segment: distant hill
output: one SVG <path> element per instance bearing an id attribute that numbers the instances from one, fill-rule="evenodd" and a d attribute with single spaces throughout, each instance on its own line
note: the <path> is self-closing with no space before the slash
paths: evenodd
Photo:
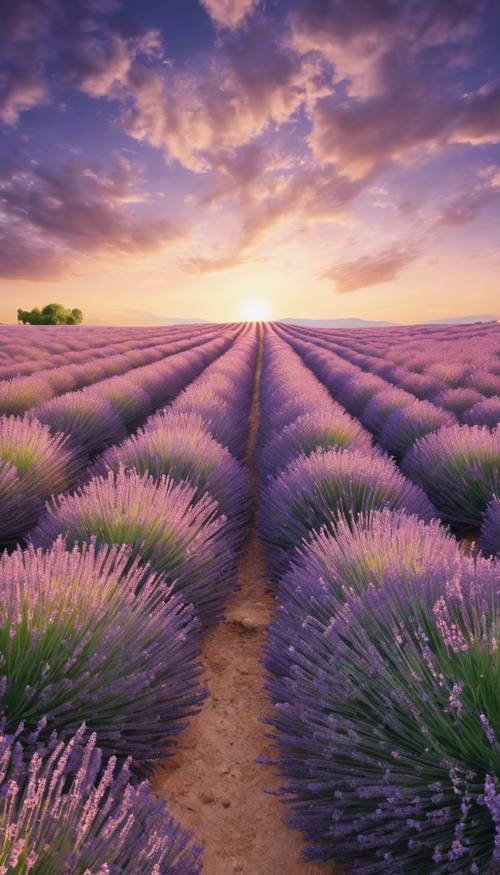
<path id="1" fill-rule="evenodd" d="M 317 319 L 285 318 L 278 321 L 289 324 L 300 325 L 306 327 L 337 327 L 341 328 L 390 327 L 397 325 L 396 323 L 385 321 L 372 321 L 352 317 L 354 318 L 324 319 Z"/>
<path id="2" fill-rule="evenodd" d="M 305 319 L 289 317 L 278 321 L 285 323 L 308 327 L 341 328 L 365 328 L 388 327 L 395 327 L 403 324 L 386 321 L 365 320 L 360 318 L 316 319 Z M 476 322 L 485 322 L 498 321 L 499 316 L 491 314 L 485 314 L 481 315 L 474 315 L 459 317 L 453 317 L 426 321 L 412 324 L 434 325 L 439 324 L 468 324 Z"/>
<path id="3" fill-rule="evenodd" d="M 432 320 L 423 324 L 468 324 L 476 322 L 485 322 L 498 321 L 500 317 L 498 315 L 490 314 L 485 314 L 481 315 L 476 315 L 460 317 L 452 317 L 454 318 Z"/>
<path id="4" fill-rule="evenodd" d="M 98 316 L 88 318 L 86 323 L 104 325 L 131 326 L 143 327 L 150 326 L 184 324 L 197 324 L 206 322 L 206 320 L 197 318 L 167 317 L 155 313 L 129 308 L 120 308 L 110 310 Z"/>

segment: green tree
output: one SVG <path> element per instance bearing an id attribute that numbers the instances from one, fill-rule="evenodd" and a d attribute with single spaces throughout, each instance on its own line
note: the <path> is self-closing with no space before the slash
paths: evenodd
<path id="1" fill-rule="evenodd" d="M 78 307 L 71 310 L 67 309 L 62 305 L 57 303 L 50 303 L 41 310 L 38 308 L 34 308 L 30 311 L 18 309 L 17 314 L 18 322 L 23 324 L 46 325 L 73 325 L 80 324 L 83 320 L 83 313 Z"/>

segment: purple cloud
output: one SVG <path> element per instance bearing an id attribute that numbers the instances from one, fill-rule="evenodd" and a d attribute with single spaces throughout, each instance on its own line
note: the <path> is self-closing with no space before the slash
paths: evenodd
<path id="1" fill-rule="evenodd" d="M 206 10 L 216 25 L 233 29 L 239 26 L 251 12 L 255 10 L 261 0 L 200 0 L 201 4 Z"/>
<path id="2" fill-rule="evenodd" d="M 353 260 L 334 264 L 323 272 L 322 277 L 333 281 L 336 287 L 336 292 L 343 294 L 353 292 L 357 290 L 382 283 L 386 283 L 398 278 L 400 274 L 405 268 L 419 257 L 420 253 L 419 249 L 413 245 L 397 245 L 372 255 L 362 256 Z"/>
<path id="3" fill-rule="evenodd" d="M 25 253 L 19 264 L 16 275 L 37 276 L 59 273 L 66 269 L 76 253 L 106 253 L 118 256 L 163 250 L 182 239 L 182 233 L 167 219 L 144 219 L 134 214 L 133 205 L 144 200 L 145 196 L 138 188 L 139 181 L 136 168 L 129 161 L 119 158 L 109 173 L 98 172 L 78 162 L 69 162 L 62 168 L 31 167 L 27 165 L 22 172 L 15 170 L 0 183 L 0 203 L 3 213 L 0 229 L 2 236 L 2 256 L 0 260 L 0 275 L 13 276 L 13 256 L 9 254 L 9 240 L 14 240 L 14 250 Z"/>
<path id="4" fill-rule="evenodd" d="M 477 184 L 459 195 L 448 200 L 441 206 L 438 217 L 433 227 L 448 226 L 459 227 L 472 221 L 484 210 L 491 206 L 500 204 L 500 186 L 495 184 L 494 176 L 489 182 Z"/>

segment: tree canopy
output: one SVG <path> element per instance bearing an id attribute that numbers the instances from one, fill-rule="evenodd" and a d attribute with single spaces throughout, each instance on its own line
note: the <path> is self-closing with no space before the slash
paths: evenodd
<path id="1" fill-rule="evenodd" d="M 42 325 L 73 325 L 80 324 L 83 320 L 83 313 L 79 308 L 69 309 L 58 303 L 51 303 L 40 309 L 36 307 L 29 311 L 18 309 L 17 314 L 18 322 L 23 324 Z"/>

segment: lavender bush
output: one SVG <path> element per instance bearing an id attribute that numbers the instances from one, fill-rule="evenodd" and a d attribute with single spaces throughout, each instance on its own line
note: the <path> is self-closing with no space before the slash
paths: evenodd
<path id="1" fill-rule="evenodd" d="M 0 459 L 11 464 L 16 470 L 23 485 L 23 490 L 33 498 L 46 498 L 53 492 L 58 492 L 70 487 L 81 472 L 83 463 L 82 456 L 69 447 L 67 439 L 62 435 L 53 436 L 47 426 L 27 418 L 10 416 L 0 418 Z"/>
<path id="2" fill-rule="evenodd" d="M 82 470 L 85 461 L 82 453 L 70 448 L 66 437 L 59 435 L 53 436 L 48 427 L 25 417 L 0 416 L 0 462 L 3 467 L 0 491 L 0 544 L 6 545 L 25 536 L 29 529 L 35 522 L 43 506 L 43 501 L 53 492 L 58 492 L 68 488 L 75 482 Z M 12 469 L 9 474 L 7 466 Z"/>
<path id="3" fill-rule="evenodd" d="M 394 411 L 406 407 L 415 401 L 415 398 L 409 393 L 397 387 L 389 386 L 373 396 L 363 412 L 361 419 L 366 428 L 376 435 L 379 434 L 385 423 Z"/>
<path id="4" fill-rule="evenodd" d="M 300 416 L 268 442 L 262 453 L 262 471 L 265 476 L 271 476 L 286 467 L 299 456 L 309 456 L 317 450 L 342 449 L 352 448 L 369 451 L 373 450 L 370 437 L 355 420 L 339 407 L 334 407 L 329 410 L 319 410 L 313 413 L 307 413 Z"/>
<path id="5" fill-rule="evenodd" d="M 438 567 L 424 568 L 402 581 L 400 571 L 389 568 L 381 585 L 339 601 L 328 628 L 323 631 L 323 647 L 318 649 L 306 623 L 302 631 L 294 627 L 292 638 L 270 637 L 271 660 L 288 646 L 290 663 L 288 672 L 271 680 L 282 772 L 289 780 L 283 792 L 292 812 L 292 821 L 314 843 L 308 850 L 308 857 L 334 860 L 366 875 L 393 873 L 497 873 L 500 862 L 500 713 L 498 707 L 498 572 L 493 563 L 456 558 Z"/>
<path id="6" fill-rule="evenodd" d="M 218 504 L 207 496 L 193 504 L 196 487 L 185 484 L 177 484 L 168 476 L 156 481 L 149 475 L 121 469 L 118 473 L 111 471 L 104 477 L 95 477 L 74 493 L 53 501 L 31 536 L 32 544 L 46 548 L 61 534 L 69 545 L 95 538 L 97 543 L 110 545 L 129 544 L 132 557 L 139 556 L 165 577 L 165 583 L 188 604 L 193 604 L 204 624 L 212 623 L 220 617 L 223 603 L 232 588 L 234 557 L 224 540 L 225 517 L 218 514 Z"/>
<path id="7" fill-rule="evenodd" d="M 353 522 L 360 517 L 382 508 L 403 509 L 427 521 L 435 515 L 435 511 L 423 492 L 405 479 L 390 460 L 378 454 L 353 450 L 345 451 L 330 450 L 325 452 L 317 452 L 306 458 L 302 457 L 294 462 L 264 490 L 260 522 L 260 529 L 265 543 L 268 560 L 273 573 L 279 577 L 292 559 L 293 551 L 314 533 L 326 526 L 332 532 L 341 516 Z"/>
<path id="8" fill-rule="evenodd" d="M 456 421 L 454 415 L 437 407 L 428 401 L 415 401 L 414 403 L 394 411 L 385 423 L 379 436 L 379 442 L 383 448 L 400 460 L 418 439 L 443 427 L 453 425 Z"/>
<path id="9" fill-rule="evenodd" d="M 51 387 L 42 379 L 37 376 L 26 376 L 7 381 L 0 382 L 0 415 L 22 415 L 33 406 L 49 399 L 53 397 L 54 393 Z"/>
<path id="10" fill-rule="evenodd" d="M 134 378 L 124 374 L 104 381 L 93 388 L 96 395 L 109 401 L 127 428 L 133 428 L 137 423 L 145 420 L 152 412 L 152 405 L 151 400 L 145 390 L 135 383 Z"/>
<path id="11" fill-rule="evenodd" d="M 100 747 L 122 758 L 131 754 L 136 768 L 142 769 L 156 759 L 166 756 L 186 717 L 196 711 L 204 697 L 197 683 L 198 673 L 199 627 L 191 610 L 172 597 L 165 600 L 165 587 L 156 574 L 145 575 L 137 560 L 131 563 L 127 548 L 95 548 L 93 544 L 68 552 L 60 539 L 49 551 L 22 550 L 0 557 L 0 598 L 1 602 L 0 651 L 2 686 L 0 693 L 0 714 L 3 725 L 11 732 L 22 722 L 27 733 L 45 720 L 44 736 L 55 730 L 63 736 L 73 733 L 84 720 L 97 735 Z"/>
<path id="12" fill-rule="evenodd" d="M 464 414 L 463 420 L 465 424 L 472 425 L 485 425 L 493 429 L 500 424 L 500 396 L 495 396 L 478 402 Z"/>
<path id="13" fill-rule="evenodd" d="M 201 871 L 200 848 L 191 844 L 191 835 L 182 831 L 169 814 L 164 803 L 154 797 L 147 780 L 137 785 L 131 782 L 128 762 L 118 769 L 114 758 L 104 762 L 94 734 L 86 739 L 83 726 L 67 743 L 53 737 L 48 744 L 31 754 L 23 749 L 14 735 L 0 735 L 0 871 L 8 875 L 133 875 L 140 872 L 155 875 L 198 875 Z"/>
<path id="14" fill-rule="evenodd" d="M 23 493 L 21 480 L 15 467 L 7 462 L 0 461 L 0 549 L 12 545 L 19 538 L 20 533 L 27 532 L 36 521 L 40 508 L 40 504 L 27 496 Z"/>
<path id="15" fill-rule="evenodd" d="M 141 431 L 118 446 L 108 449 L 98 462 L 97 470 L 104 473 L 108 468 L 116 472 L 121 468 L 135 469 L 140 474 L 148 472 L 157 481 L 165 474 L 176 482 L 188 481 L 195 489 L 192 500 L 195 504 L 207 493 L 217 501 L 220 512 L 226 516 L 225 532 L 233 543 L 239 543 L 244 535 L 245 526 L 248 521 L 249 491 L 247 479 L 242 469 L 226 448 L 222 447 L 207 431 L 198 418 L 191 417 L 190 428 L 186 427 L 188 418 L 184 415 L 172 413 L 163 417 L 154 428 Z"/>
<path id="16" fill-rule="evenodd" d="M 491 432 L 487 427 L 451 426 L 417 441 L 404 459 L 403 468 L 410 478 L 423 488 L 445 521 L 463 531 L 475 531 L 480 528 L 484 513 L 493 493 L 500 493 L 500 427 Z"/>
<path id="17" fill-rule="evenodd" d="M 489 503 L 485 512 L 480 534 L 479 545 L 487 554 L 500 557 L 500 499 L 498 495 L 494 495 Z"/>
<path id="18" fill-rule="evenodd" d="M 465 414 L 476 404 L 484 399 L 482 395 L 473 389 L 467 388 L 451 388 L 437 395 L 432 401 L 435 405 L 455 414 L 461 422 Z"/>
<path id="19" fill-rule="evenodd" d="M 122 440 L 126 435 L 126 430 L 122 419 L 113 407 L 110 401 L 99 397 L 95 391 L 84 390 L 61 396 L 34 408 L 31 412 L 39 421 L 48 425 L 53 434 L 62 433 L 67 435 L 72 444 L 84 448 L 87 453 L 92 456 L 107 446 Z"/>

